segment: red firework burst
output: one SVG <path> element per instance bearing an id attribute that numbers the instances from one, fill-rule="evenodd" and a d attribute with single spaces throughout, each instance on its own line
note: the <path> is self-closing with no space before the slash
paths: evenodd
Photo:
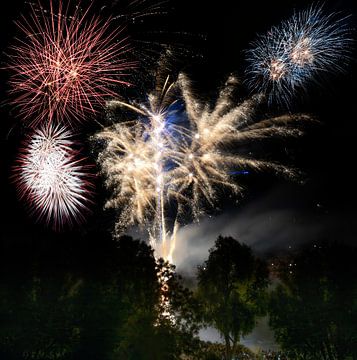
<path id="1" fill-rule="evenodd" d="M 73 149 L 74 143 L 71 132 L 64 127 L 49 125 L 45 125 L 36 130 L 26 139 L 17 159 L 13 176 L 16 184 L 20 199 L 27 201 L 30 209 L 40 220 L 44 219 L 56 229 L 61 228 L 65 223 L 70 224 L 83 221 L 83 213 L 88 211 L 88 205 L 91 201 L 93 184 L 89 180 L 88 165 L 84 165 L 86 160 L 80 157 L 79 151 Z"/>
<path id="2" fill-rule="evenodd" d="M 10 92 L 12 96 L 12 102 L 18 110 L 18 115 L 35 127 L 42 122 L 82 120 L 88 115 L 97 111 L 98 105 L 102 105 L 106 98 L 117 95 L 113 88 L 117 84 L 130 85 L 124 80 L 127 71 L 135 67 L 135 63 L 127 60 L 126 56 L 129 49 L 127 37 L 123 36 L 123 29 L 111 30 L 111 20 L 103 21 L 98 17 L 88 17 L 89 8 L 82 13 L 78 5 L 71 13 L 68 5 L 65 9 L 61 0 L 56 11 L 51 0 L 49 0 L 50 9 L 46 10 L 39 4 L 35 7 L 31 4 L 31 11 L 25 15 L 16 23 L 25 38 L 17 38 L 15 44 L 11 48 L 8 67 L 12 72 L 10 80 Z"/>

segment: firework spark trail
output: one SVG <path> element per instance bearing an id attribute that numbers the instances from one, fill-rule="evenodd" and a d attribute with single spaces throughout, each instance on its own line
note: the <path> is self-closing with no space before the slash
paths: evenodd
<path id="1" fill-rule="evenodd" d="M 237 82 L 234 77 L 229 78 L 213 109 L 207 104 L 198 101 L 193 94 L 190 83 L 187 77 L 180 75 L 179 83 L 187 109 L 194 109 L 189 112 L 190 129 L 188 141 L 184 142 L 174 154 L 174 160 L 177 165 L 170 173 L 171 179 L 168 194 L 178 199 L 188 199 L 185 209 L 190 206 L 195 217 L 199 217 L 204 209 L 206 203 L 213 207 L 217 201 L 217 191 L 226 188 L 237 194 L 242 190 L 238 183 L 231 177 L 232 170 L 240 169 L 269 170 L 288 177 L 295 177 L 295 171 L 277 163 L 247 157 L 233 151 L 232 144 L 236 148 L 246 145 L 253 141 L 269 137 L 285 137 L 298 136 L 302 134 L 300 129 L 288 125 L 298 120 L 308 119 L 303 115 L 290 116 L 286 115 L 280 117 L 254 122 L 253 117 L 256 109 L 262 100 L 262 95 L 255 96 L 243 102 L 236 107 L 229 96 L 236 86 Z"/>
<path id="2" fill-rule="evenodd" d="M 262 92 L 268 95 L 270 101 L 277 101 L 288 105 L 295 92 L 306 87 L 309 82 L 317 81 L 319 76 L 328 72 L 336 73 L 344 71 L 350 58 L 351 46 L 353 42 L 348 24 L 348 17 L 339 17 L 337 13 L 324 14 L 323 9 L 317 6 L 312 6 L 305 11 L 297 12 L 289 19 L 284 21 L 278 26 L 272 28 L 267 34 L 259 36 L 257 40 L 252 43 L 251 49 L 247 51 L 247 58 L 249 65 L 247 69 L 248 84 L 253 92 Z"/>
<path id="3" fill-rule="evenodd" d="M 176 245 L 176 235 L 180 221 L 187 221 L 187 214 L 191 214 L 192 218 L 198 219 L 207 207 L 216 207 L 218 200 L 218 195 L 224 188 L 237 195 L 243 189 L 231 174 L 238 170 L 252 169 L 258 171 L 268 170 L 284 176 L 293 178 L 296 174 L 293 170 L 275 162 L 260 160 L 241 154 L 237 150 L 252 142 L 266 138 L 300 136 L 303 132 L 296 126 L 296 122 L 310 119 L 305 115 L 288 115 L 256 121 L 255 116 L 256 109 L 263 100 L 261 94 L 235 105 L 233 93 L 238 83 L 234 77 L 230 77 L 220 94 L 214 107 L 196 97 L 188 78 L 181 74 L 176 82 L 169 86 L 166 81 L 163 91 L 150 94 L 148 104 L 131 105 L 116 100 L 108 103 L 109 107 L 122 106 L 141 114 L 138 120 L 130 123 L 120 122 L 99 132 L 94 138 L 105 141 L 104 148 L 98 158 L 109 187 L 115 191 L 105 206 L 122 209 L 117 225 L 118 231 L 124 231 L 129 225 L 138 224 L 148 228 L 152 239 L 156 240 L 156 249 L 162 257 L 172 261 L 173 252 Z M 172 104 L 177 95 L 177 91 L 181 93 L 185 108 L 185 113 L 174 114 L 178 121 L 172 121 Z M 171 234 L 166 228 L 166 212 L 176 207 L 176 217 Z"/>
<path id="4" fill-rule="evenodd" d="M 96 137 L 106 141 L 106 147 L 98 159 L 107 178 L 107 186 L 113 190 L 114 194 L 106 204 L 106 208 L 122 208 L 116 229 L 121 231 L 129 225 L 152 223 L 148 230 L 153 246 L 160 239 L 165 248 L 166 238 L 170 239 L 166 226 L 165 208 L 167 203 L 166 199 L 167 173 L 165 169 L 165 165 L 173 150 L 173 140 L 170 135 L 166 122 L 167 111 L 174 101 L 171 99 L 174 88 L 173 84 L 169 84 L 168 78 L 162 88 L 149 95 L 148 105 L 140 104 L 136 106 L 119 101 L 108 101 L 108 107 L 124 106 L 144 117 L 148 122 L 142 121 L 126 123 L 118 123 L 100 132 Z"/>
<path id="5" fill-rule="evenodd" d="M 98 105 L 104 105 L 106 98 L 115 96 L 114 85 L 129 85 L 124 79 L 126 73 L 136 65 L 126 59 L 126 54 L 129 50 L 127 38 L 122 33 L 122 29 L 111 30 L 111 20 L 103 21 L 98 17 L 88 17 L 89 8 L 81 14 L 79 6 L 75 6 L 73 13 L 69 10 L 70 2 L 65 7 L 61 0 L 59 2 L 58 9 L 54 9 L 53 0 L 49 1 L 50 10 L 45 10 L 39 2 L 37 7 L 31 6 L 31 11 L 16 23 L 24 37 L 18 38 L 10 50 L 8 67 L 12 73 L 10 83 L 12 102 L 18 110 L 18 115 L 24 120 L 35 126 L 42 122 L 47 122 L 67 120 L 84 120 L 90 113 L 95 113 Z"/>
<path id="6" fill-rule="evenodd" d="M 72 149 L 73 144 L 72 135 L 66 128 L 58 126 L 45 126 L 34 131 L 33 135 L 29 136 L 19 154 L 13 174 L 20 198 L 27 201 L 32 211 L 41 219 L 45 218 L 47 223 L 51 223 L 54 229 L 60 228 L 66 223 L 80 222 L 83 218 L 83 213 L 88 211 L 88 203 L 90 202 L 92 185 L 83 159 L 79 157 L 79 153 Z"/>

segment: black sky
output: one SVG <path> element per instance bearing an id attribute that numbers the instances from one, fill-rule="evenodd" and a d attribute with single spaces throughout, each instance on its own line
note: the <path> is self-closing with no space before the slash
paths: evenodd
<path id="1" fill-rule="evenodd" d="M 306 96 L 297 99 L 290 111 L 312 113 L 320 122 L 319 126 L 308 127 L 304 138 L 287 145 L 291 163 L 305 171 L 306 184 L 289 183 L 271 176 L 252 176 L 243 180 L 247 188 L 246 195 L 239 208 L 243 211 L 252 204 L 263 207 L 261 200 L 273 192 L 277 196 L 265 204 L 267 214 L 274 208 L 287 209 L 297 215 L 285 220 L 281 227 L 289 226 L 289 221 L 300 221 L 296 217 L 308 218 L 310 223 L 319 222 L 323 226 L 318 236 L 353 243 L 357 233 L 355 224 L 357 192 L 356 160 L 357 108 L 357 69 L 356 62 L 353 58 L 346 74 L 330 77 L 320 86 L 311 88 Z M 141 25 L 134 25 L 130 28 L 138 39 L 145 30 L 152 31 L 151 40 L 171 39 L 175 42 L 196 50 L 203 55 L 190 60 L 186 57 L 181 64 L 208 96 L 233 72 L 243 75 L 245 65 L 243 52 L 258 33 L 263 33 L 281 20 L 291 15 L 294 9 L 303 9 L 312 2 L 306 1 L 231 1 L 177 0 L 166 6 L 170 11 L 168 15 L 154 18 Z M 7 104 L 7 70 L 1 70 L 0 81 L 0 100 L 2 105 L 0 109 L 0 156 L 1 202 L 0 231 L 3 248 L 15 246 L 22 247 L 24 254 L 34 241 L 52 241 L 62 243 L 85 240 L 94 242 L 100 247 L 97 234 L 109 230 L 112 225 L 112 214 L 103 214 L 101 208 L 105 195 L 98 180 L 97 203 L 87 223 L 69 231 L 55 233 L 40 224 L 34 224 L 34 219 L 29 216 L 23 204 L 18 201 L 10 176 L 13 162 L 24 131 L 10 112 L 11 108 Z M 28 8 L 19 0 L 13 0 L 1 8 L 1 28 L 0 45 L 2 54 L 17 33 L 13 21 Z M 324 11 L 341 11 L 345 14 L 352 14 L 351 26 L 356 28 L 357 4 L 354 0 L 326 1 Z M 108 0 L 98 0 L 96 6 L 107 5 L 106 12 L 114 15 L 120 11 L 120 2 L 112 3 Z M 237 216 L 229 201 L 223 201 L 223 208 L 228 215 Z M 266 111 L 275 114 L 284 111 L 273 108 Z M 311 238 L 303 231 L 299 236 Z M 6 59 L 3 53 L 1 59 L 3 64 Z M 144 67 L 140 71 L 144 73 L 149 70 Z M 302 222 L 302 228 L 307 224 Z"/>

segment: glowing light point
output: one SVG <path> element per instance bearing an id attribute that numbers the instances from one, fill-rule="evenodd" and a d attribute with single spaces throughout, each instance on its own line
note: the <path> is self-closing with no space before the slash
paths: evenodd
<path id="1" fill-rule="evenodd" d="M 312 49 L 309 38 L 304 38 L 300 40 L 294 45 L 290 55 L 292 62 L 297 65 L 301 67 L 306 66 L 304 65 L 312 64 L 314 60 L 314 55 L 313 57 Z"/>
<path id="2" fill-rule="evenodd" d="M 274 59 L 271 61 L 270 68 L 270 77 L 273 81 L 277 81 L 281 79 L 284 75 L 285 71 L 285 66 L 284 62 L 278 59 Z"/>

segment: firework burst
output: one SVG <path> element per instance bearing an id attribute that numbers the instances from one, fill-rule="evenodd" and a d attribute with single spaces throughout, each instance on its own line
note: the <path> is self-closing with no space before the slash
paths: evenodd
<path id="1" fill-rule="evenodd" d="M 352 42 L 348 25 L 348 17 L 339 17 L 337 13 L 325 14 L 321 7 L 312 6 L 307 10 L 295 13 L 291 18 L 272 28 L 267 34 L 260 36 L 252 45 L 251 49 L 247 51 L 247 59 L 249 64 L 247 71 L 249 87 L 255 92 L 262 92 L 268 95 L 270 101 L 274 100 L 288 104 L 295 92 L 300 89 L 304 89 L 309 82 L 317 80 L 322 73 L 344 71 L 349 59 Z"/>
<path id="2" fill-rule="evenodd" d="M 234 179 L 234 174 L 249 169 L 258 171 L 269 170 L 281 175 L 292 178 L 297 174 L 292 169 L 271 161 L 258 160 L 238 152 L 236 149 L 243 149 L 254 141 L 261 140 L 268 137 L 287 137 L 300 136 L 302 132 L 291 124 L 299 120 L 307 119 L 306 115 L 284 115 L 279 117 L 254 121 L 254 116 L 257 108 L 263 99 L 262 95 L 253 96 L 237 106 L 234 101 L 232 95 L 238 83 L 236 77 L 230 77 L 221 92 L 213 109 L 208 103 L 198 101 L 191 88 L 189 79 L 181 74 L 179 81 L 189 120 L 189 127 L 185 134 L 185 140 L 176 145 L 175 155 L 173 159 L 176 165 L 170 173 L 171 179 L 169 189 L 169 194 L 177 199 L 185 200 L 192 210 L 194 217 L 199 217 L 206 205 L 214 207 L 217 202 L 217 192 L 225 188 L 236 194 L 240 193 L 242 188 Z"/>
<path id="3" fill-rule="evenodd" d="M 126 72 L 134 67 L 134 63 L 126 60 L 126 53 L 129 49 L 127 38 L 122 35 L 122 30 L 111 30 L 111 20 L 103 21 L 96 17 L 89 18 L 88 9 L 82 13 L 79 6 L 75 6 L 75 10 L 71 13 L 68 3 L 65 7 L 61 0 L 57 9 L 54 8 L 53 1 L 49 0 L 49 10 L 44 9 L 39 2 L 37 7 L 31 6 L 31 11 L 20 19 L 16 24 L 24 36 L 17 39 L 15 45 L 10 50 L 8 67 L 11 71 L 10 85 L 13 104 L 18 111 L 19 116 L 34 126 L 42 122 L 47 122 L 67 120 L 83 120 L 88 114 L 95 113 L 98 105 L 104 104 L 105 99 L 115 94 L 113 86 L 118 85 L 129 85 L 125 80 Z"/>
<path id="4" fill-rule="evenodd" d="M 20 198 L 27 201 L 32 212 L 36 214 L 39 219 L 44 219 L 56 229 L 60 228 L 66 223 L 80 222 L 83 218 L 83 212 L 89 211 L 87 206 L 90 201 L 92 183 L 88 180 L 89 176 L 85 163 L 85 159 L 79 157 L 79 153 L 72 149 L 73 145 L 72 135 L 66 128 L 58 126 L 47 126 L 35 130 L 32 136 L 29 136 L 19 154 L 14 170 L 14 178 Z"/>
<path id="5" fill-rule="evenodd" d="M 265 138 L 298 136 L 302 133 L 296 126 L 295 121 L 309 119 L 305 115 L 287 116 L 254 121 L 255 110 L 262 100 L 262 95 L 255 96 L 236 106 L 233 93 L 237 85 L 237 78 L 230 77 L 220 94 L 214 107 L 196 97 L 186 76 L 180 75 L 178 81 L 170 85 L 166 82 L 161 92 L 155 92 L 150 95 L 148 104 L 131 105 L 116 100 L 108 103 L 109 107 L 124 106 L 140 114 L 139 119 L 133 122 L 120 122 L 98 133 L 95 138 L 106 141 L 104 147 L 98 158 L 109 187 L 115 191 L 107 203 L 107 207 L 119 208 L 121 213 L 118 223 L 118 230 L 123 231 L 128 225 L 139 224 L 147 228 L 160 254 L 171 261 L 174 249 L 179 222 L 187 221 L 187 216 L 198 219 L 207 207 L 216 207 L 218 200 L 218 193 L 224 189 L 236 194 L 242 190 L 234 174 L 242 170 L 253 169 L 257 171 L 268 170 L 289 177 L 297 175 L 293 170 L 275 162 L 254 159 L 233 149 L 239 149 L 254 141 Z M 172 213 L 175 208 L 175 214 L 172 232 L 167 230 L 168 218 L 167 214 Z M 183 102 L 183 111 L 178 110 L 177 103 Z M 181 100 L 177 100 L 180 93 Z"/>

